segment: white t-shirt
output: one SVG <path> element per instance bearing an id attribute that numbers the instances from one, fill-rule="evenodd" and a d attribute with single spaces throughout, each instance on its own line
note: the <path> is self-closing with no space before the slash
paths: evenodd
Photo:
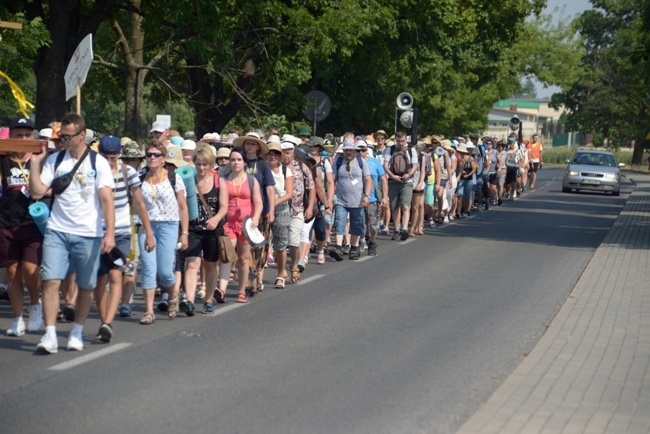
<path id="1" fill-rule="evenodd" d="M 282 197 L 286 194 L 285 183 L 285 175 L 283 174 L 283 166 L 279 166 L 277 174 L 272 168 L 271 172 L 275 181 L 274 192 L 275 190 L 275 198 L 278 199 Z M 284 169 L 286 173 L 286 177 L 293 177 L 293 171 L 291 170 Z"/>
<path id="2" fill-rule="evenodd" d="M 173 190 L 168 177 L 166 175 L 163 182 L 158 183 L 152 186 L 150 182 L 146 181 L 142 183 L 141 190 L 148 214 L 151 221 L 180 221 L 180 217 L 177 199 L 174 193 L 182 190 L 185 197 L 185 185 L 179 174 L 175 174 L 175 192 Z"/>
<path id="3" fill-rule="evenodd" d="M 114 188 L 114 182 L 108 161 L 100 155 L 96 156 L 96 170 L 92 170 L 91 157 L 89 154 L 77 171 L 71 183 L 63 193 L 55 196 L 54 203 L 48 221 L 48 228 L 61 232 L 86 237 L 103 237 L 102 222 L 102 210 L 98 192 L 100 188 Z M 49 156 L 42 170 L 41 179 L 42 183 L 49 188 L 55 178 L 70 172 L 78 160 L 72 160 L 68 151 L 60 151 L 66 153 L 55 174 L 54 168 L 58 152 Z"/>

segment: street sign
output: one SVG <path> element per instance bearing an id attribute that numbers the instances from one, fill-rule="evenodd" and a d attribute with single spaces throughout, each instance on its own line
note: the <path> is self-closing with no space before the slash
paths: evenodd
<path id="1" fill-rule="evenodd" d="M 313 130 L 313 134 L 316 135 L 317 127 L 317 123 L 327 118 L 331 110 L 331 100 L 324 92 L 317 90 L 313 90 L 304 95 L 308 102 L 308 104 L 303 113 L 307 119 L 312 120 L 314 124 Z"/>
<path id="2" fill-rule="evenodd" d="M 88 34 L 81 42 L 75 51 L 69 63 L 64 77 L 66 93 L 66 101 L 77 95 L 78 89 L 84 84 L 93 59 L 92 42 L 92 34 Z"/>

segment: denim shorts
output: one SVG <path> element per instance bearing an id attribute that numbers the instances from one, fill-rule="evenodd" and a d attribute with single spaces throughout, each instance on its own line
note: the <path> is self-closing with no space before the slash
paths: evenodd
<path id="1" fill-rule="evenodd" d="M 335 217 L 334 228 L 337 235 L 344 235 L 346 232 L 347 215 L 349 212 L 349 217 L 350 225 L 349 232 L 351 235 L 364 236 L 366 231 L 365 228 L 365 213 L 364 208 L 348 208 L 338 204 L 335 207 Z"/>
<path id="2" fill-rule="evenodd" d="M 174 271 L 176 255 L 176 246 L 178 242 L 179 232 L 179 221 L 152 221 L 151 224 L 153 230 L 156 246 L 153 251 L 147 252 L 144 245 L 146 238 L 146 234 L 142 233 L 138 235 L 138 241 L 140 249 L 140 260 L 142 271 L 141 287 L 146 290 L 155 289 L 157 285 L 156 275 L 158 277 L 163 288 L 171 286 L 175 283 Z"/>
<path id="3" fill-rule="evenodd" d="M 472 191 L 473 185 L 473 181 L 470 177 L 470 179 L 461 179 L 458 183 L 458 185 L 456 195 L 465 199 L 470 199 Z"/>
<path id="4" fill-rule="evenodd" d="M 47 228 L 44 234 L 43 249 L 42 272 L 41 276 L 43 281 L 52 280 L 63 280 L 68 274 L 70 268 L 76 272 L 76 277 L 75 281 L 79 288 L 86 290 L 93 290 L 97 282 L 97 274 L 99 266 L 102 237 L 85 237 L 57 231 Z"/>

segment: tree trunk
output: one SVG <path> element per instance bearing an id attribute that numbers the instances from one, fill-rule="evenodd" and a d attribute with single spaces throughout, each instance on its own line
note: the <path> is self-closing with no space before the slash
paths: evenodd
<path id="1" fill-rule="evenodd" d="M 143 105 L 144 83 L 148 70 L 142 68 L 144 65 L 144 34 L 141 25 L 143 19 L 140 13 L 136 12 L 140 10 L 141 0 L 131 0 L 132 8 L 129 13 L 129 29 L 127 45 L 125 52 L 125 109 L 124 134 L 138 141 L 148 136 L 148 132 L 144 121 L 143 112 Z"/>

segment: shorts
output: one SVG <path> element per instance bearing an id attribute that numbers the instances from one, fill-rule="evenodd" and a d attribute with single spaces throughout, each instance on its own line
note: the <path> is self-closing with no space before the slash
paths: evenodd
<path id="1" fill-rule="evenodd" d="M 413 191 L 414 187 L 412 183 L 402 183 L 390 181 L 389 184 L 389 198 L 391 211 L 402 207 L 410 207 L 412 199 Z"/>
<path id="2" fill-rule="evenodd" d="M 288 247 L 289 239 L 289 229 L 291 221 L 290 209 L 288 203 L 284 203 L 275 207 L 275 219 L 271 225 L 272 243 L 274 250 L 283 250 Z"/>
<path id="3" fill-rule="evenodd" d="M 338 204 L 335 207 L 335 216 L 334 227 L 336 235 L 344 235 L 346 231 L 347 216 L 349 212 L 349 219 L 350 223 L 349 234 L 357 236 L 365 236 L 365 213 L 364 208 L 348 208 Z"/>
<path id="4" fill-rule="evenodd" d="M 488 183 L 492 185 L 496 185 L 498 181 L 498 176 L 496 172 L 494 173 L 490 173 L 488 177 Z"/>
<path id="5" fill-rule="evenodd" d="M 300 236 L 300 243 L 311 243 L 311 231 L 315 221 L 315 217 L 308 222 L 305 222 L 301 231 Z"/>
<path id="6" fill-rule="evenodd" d="M 188 240 L 188 247 L 182 254 L 183 258 L 200 257 L 202 256 L 205 261 L 212 262 L 217 262 L 219 258 L 218 237 L 218 231 L 202 230 L 196 230 L 191 228 L 190 226 Z"/>
<path id="7" fill-rule="evenodd" d="M 508 169 L 506 173 L 505 182 L 506 185 L 513 183 L 515 183 L 517 179 L 518 172 L 517 168 L 512 170 Z"/>
<path id="8" fill-rule="evenodd" d="M 498 185 L 502 186 L 505 185 L 506 173 L 506 172 L 502 170 L 502 171 L 497 173 L 497 177 Z"/>
<path id="9" fill-rule="evenodd" d="M 538 169 L 539 169 L 540 163 L 538 162 L 532 162 L 529 168 L 529 171 L 533 173 L 537 173 Z"/>
<path id="10" fill-rule="evenodd" d="M 99 267 L 102 237 L 85 237 L 57 231 L 46 228 L 43 243 L 43 256 L 41 277 L 43 281 L 52 280 L 63 280 L 68 274 L 68 269 L 73 269 L 76 273 L 75 283 L 83 290 L 93 290 L 97 283 L 97 273 Z"/>
<path id="11" fill-rule="evenodd" d="M 125 258 L 129 255 L 131 248 L 131 234 L 129 233 L 127 234 L 119 234 L 115 235 L 115 247 L 123 254 Z M 100 262 L 98 271 L 97 276 L 103 276 L 109 273 L 110 269 L 106 265 L 100 256 Z"/>
<path id="12" fill-rule="evenodd" d="M 289 230 L 289 247 L 300 247 L 300 235 L 302 231 L 304 224 L 304 216 L 303 212 L 298 213 L 296 214 L 292 212 L 290 225 Z"/>
<path id="13" fill-rule="evenodd" d="M 0 268 L 22 261 L 40 265 L 42 258 L 42 250 L 43 236 L 35 224 L 30 225 L 0 228 Z"/>
<path id="14" fill-rule="evenodd" d="M 364 208 L 365 210 L 367 226 L 367 232 L 370 237 L 374 236 L 377 234 L 379 227 L 379 211 L 380 209 L 379 202 L 374 202 L 368 204 L 367 208 Z"/>
<path id="15" fill-rule="evenodd" d="M 435 201 L 435 184 L 432 184 L 427 186 L 425 196 L 425 205 L 434 205 Z"/>
<path id="16" fill-rule="evenodd" d="M 224 224 L 224 234 L 228 236 L 229 238 L 234 239 L 244 244 L 249 244 L 243 233 L 242 222 L 238 221 L 233 222 L 229 221 Z"/>
<path id="17" fill-rule="evenodd" d="M 463 199 L 470 199 L 474 183 L 472 179 L 461 179 L 458 183 L 456 194 L 459 197 L 463 197 Z"/>

